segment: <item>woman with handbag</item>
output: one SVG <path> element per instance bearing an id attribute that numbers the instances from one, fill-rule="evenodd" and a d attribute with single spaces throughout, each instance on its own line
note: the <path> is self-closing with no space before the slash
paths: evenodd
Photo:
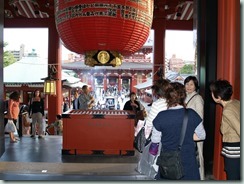
<path id="1" fill-rule="evenodd" d="M 150 142 L 152 133 L 154 134 L 153 139 L 155 139 L 151 141 L 158 142 L 160 142 L 161 138 L 161 132 L 157 131 L 153 126 L 153 120 L 157 115 L 159 112 L 167 109 L 167 104 L 165 98 L 165 92 L 168 88 L 170 86 L 170 82 L 166 79 L 160 79 L 154 82 L 156 83 L 151 87 L 153 95 L 154 96 L 156 100 L 152 103 L 151 110 L 150 108 L 149 114 L 146 118 L 146 121 L 144 122 L 143 129 L 144 142 L 145 142 L 149 143 Z M 142 149 L 138 152 L 142 152 L 144 150 Z M 151 130 L 154 129 L 154 131 Z"/>
<path id="2" fill-rule="evenodd" d="M 188 76 L 184 81 L 184 83 L 186 91 L 186 95 L 187 95 L 185 100 L 186 106 L 186 108 L 190 108 L 196 111 L 203 120 L 204 111 L 204 102 L 201 96 L 197 92 L 198 88 L 198 81 L 196 77 L 194 76 Z M 199 165 L 199 169 L 201 181 L 205 179 L 204 164 L 203 149 L 203 145 L 206 135 L 206 133 L 203 125 L 203 121 L 197 126 L 197 127 L 195 131 L 197 136 L 199 140 L 195 142 L 196 144 L 196 150 L 197 158 Z"/>
<path id="3" fill-rule="evenodd" d="M 155 119 L 153 120 L 153 124 L 156 130 L 162 132 L 161 138 L 161 142 L 162 146 L 161 150 L 158 150 L 158 142 L 153 142 L 149 149 L 149 153 L 155 155 L 160 151 L 161 156 L 162 152 L 177 151 L 179 146 L 183 121 L 185 114 L 185 110 L 184 101 L 186 96 L 185 89 L 184 85 L 177 82 L 173 82 L 175 83 L 171 83 L 171 87 L 166 91 L 166 101 L 168 106 L 167 110 L 159 112 Z M 195 133 L 195 128 L 199 125 L 202 120 L 200 116 L 192 109 L 188 109 L 188 119 L 183 141 L 180 151 L 180 157 L 184 175 L 179 179 L 186 180 L 200 180 L 200 178 L 198 166 L 195 153 L 195 144 L 193 139 L 194 131 Z M 166 179 L 166 177 L 162 177 L 161 169 L 160 163 L 156 163 L 159 164 L 159 171 L 155 177 L 157 180 Z M 153 141 L 153 133 L 151 138 Z"/>
<path id="4" fill-rule="evenodd" d="M 155 82 L 155 83 L 151 88 L 154 96 L 156 100 L 153 102 L 148 116 L 146 120 L 145 128 L 145 132 L 146 138 L 148 138 L 152 132 L 153 126 L 153 121 L 159 112 L 167 109 L 167 105 L 165 97 L 165 91 L 170 87 L 170 83 L 169 80 L 165 79 L 161 79 L 156 81 Z M 161 132 L 157 132 L 156 129 L 153 133 L 155 134 L 153 138 L 155 139 L 157 136 L 157 140 L 154 141 L 160 141 L 161 137 Z"/>
<path id="5" fill-rule="evenodd" d="M 16 127 L 16 125 L 19 114 L 20 109 L 19 108 L 19 104 L 20 94 L 16 91 L 12 93 L 11 93 L 9 97 L 8 106 L 8 112 L 7 116 L 8 118 L 8 122 L 5 127 L 5 132 L 8 132 L 10 137 L 10 142 L 13 143 L 17 142 L 18 139 L 14 136 L 14 133 L 17 132 Z"/>
<path id="6" fill-rule="evenodd" d="M 142 154 L 138 163 L 137 166 L 136 170 L 141 174 L 147 175 L 150 178 L 154 179 L 155 176 L 158 171 L 158 167 L 156 164 L 156 159 L 158 155 L 156 154 L 152 156 L 149 152 L 149 148 L 152 143 L 149 140 L 153 142 L 160 142 L 161 140 L 161 132 L 156 130 L 153 126 L 153 121 L 154 119 L 160 111 L 167 110 L 167 105 L 165 97 L 165 92 L 170 86 L 170 82 L 166 79 L 162 79 L 155 81 L 155 84 L 151 87 L 152 91 L 153 94 L 156 99 L 152 104 L 151 108 L 149 112 L 149 116 L 147 116 L 145 124 L 143 126 L 143 131 L 144 141 L 142 141 L 149 144 L 147 144 L 142 145 L 145 147 L 141 150 Z M 153 134 L 153 136 L 149 136 Z M 153 140 L 150 139 L 153 138 Z"/>

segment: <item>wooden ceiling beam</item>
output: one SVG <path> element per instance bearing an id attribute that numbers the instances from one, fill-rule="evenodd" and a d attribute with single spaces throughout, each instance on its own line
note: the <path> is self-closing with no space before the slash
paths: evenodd
<path id="1" fill-rule="evenodd" d="M 166 20 L 166 26 L 165 24 L 166 29 L 171 30 L 187 30 L 192 31 L 193 29 L 193 20 Z"/>
<path id="2" fill-rule="evenodd" d="M 16 17 L 12 18 L 5 18 L 4 21 L 4 27 L 7 28 L 23 28 L 44 27 L 48 27 L 50 23 L 50 22 L 54 22 L 54 5 L 53 0 L 46 0 L 41 4 L 39 4 L 39 10 L 43 12 L 47 12 L 48 13 L 50 17 L 48 18 L 29 18 L 19 17 L 15 15 L 15 13 L 12 14 Z M 155 3 L 154 18 L 159 18 L 163 20 L 161 21 L 166 21 L 166 29 L 179 30 L 193 30 L 193 20 L 170 20 L 166 19 L 166 14 L 171 14 L 175 11 L 175 7 L 179 5 L 179 2 L 183 3 L 187 0 L 155 0 Z M 13 7 L 9 6 L 8 0 L 4 0 L 4 5 L 5 9 L 7 9 L 13 12 Z M 169 9 L 165 9 L 165 5 L 169 5 Z M 41 1 L 36 1 L 39 2 Z"/>
<path id="3" fill-rule="evenodd" d="M 54 22 L 54 18 L 5 18 L 4 21 L 4 28 L 38 28 L 49 27 L 50 23 L 52 23 Z M 52 19 L 52 21 L 50 20 Z"/>

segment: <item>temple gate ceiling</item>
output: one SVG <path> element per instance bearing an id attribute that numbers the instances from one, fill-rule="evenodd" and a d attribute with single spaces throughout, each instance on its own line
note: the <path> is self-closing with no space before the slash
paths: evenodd
<path id="1" fill-rule="evenodd" d="M 24 18 L 53 18 L 54 16 L 54 0 L 4 0 L 4 8 L 5 18 L 23 19 Z M 188 21 L 193 19 L 193 0 L 154 0 L 154 18 L 163 18 L 167 20 L 175 20 Z"/>

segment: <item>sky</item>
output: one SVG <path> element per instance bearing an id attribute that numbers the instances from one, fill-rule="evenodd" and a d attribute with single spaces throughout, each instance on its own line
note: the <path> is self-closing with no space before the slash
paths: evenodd
<path id="1" fill-rule="evenodd" d="M 192 61 L 194 60 L 194 56 L 195 50 L 193 42 L 194 37 L 193 35 L 193 31 L 175 31 L 169 30 L 171 31 L 166 31 L 165 44 L 165 57 L 169 59 L 170 58 L 171 58 L 173 54 L 176 54 L 176 57 L 184 60 L 188 60 Z"/>
<path id="2" fill-rule="evenodd" d="M 21 44 L 25 44 L 25 52 L 31 52 L 34 48 L 41 58 L 47 58 L 48 48 L 48 28 L 32 28 L 34 29 L 26 28 L 21 29 L 17 28 L 5 28 L 3 36 L 4 36 L 4 42 L 8 42 L 8 46 L 3 49 L 10 50 L 19 50 Z M 176 57 L 185 60 L 189 60 L 194 61 L 193 33 L 192 31 L 171 31 L 167 30 L 166 32 L 165 45 L 166 43 L 165 52 L 165 58 L 171 58 L 173 54 L 176 54 Z M 63 59 L 67 59 L 67 54 L 71 52 L 64 47 L 62 49 L 62 55 Z M 153 39 L 153 31 L 150 35 L 151 39 Z"/>
<path id="3" fill-rule="evenodd" d="M 48 29 L 46 28 L 38 28 L 29 29 L 31 28 L 26 29 L 26 28 L 21 29 L 17 28 L 6 28 L 4 29 L 3 38 L 4 42 L 8 42 L 8 46 L 3 50 L 19 50 L 22 43 L 23 44 L 25 45 L 25 49 L 27 52 L 31 52 L 34 48 L 36 51 L 40 56 L 40 57 L 47 58 L 48 48 Z"/>

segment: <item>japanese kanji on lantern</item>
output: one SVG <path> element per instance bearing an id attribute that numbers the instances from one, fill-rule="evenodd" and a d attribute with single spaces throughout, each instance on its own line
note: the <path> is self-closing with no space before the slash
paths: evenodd
<path id="1" fill-rule="evenodd" d="M 147 40 L 151 28 L 153 16 L 153 0 L 55 0 L 55 20 L 58 33 L 65 47 L 74 52 L 81 54 L 85 54 L 85 63 L 90 66 L 102 65 L 119 66 L 122 62 L 122 55 L 128 55 L 133 53 L 140 49 Z"/>

